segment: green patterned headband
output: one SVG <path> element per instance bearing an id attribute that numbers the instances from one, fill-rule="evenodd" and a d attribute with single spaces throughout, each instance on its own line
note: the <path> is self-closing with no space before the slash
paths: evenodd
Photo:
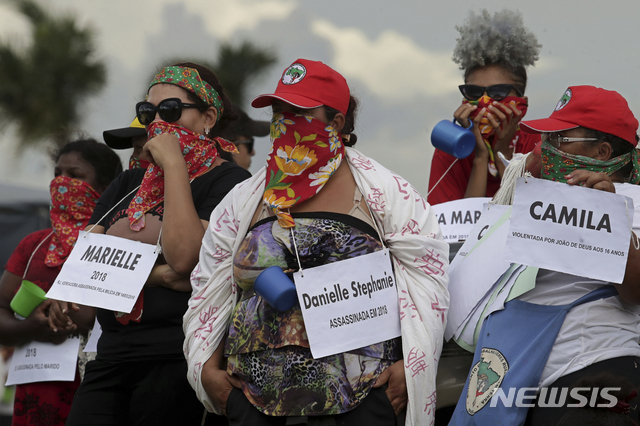
<path id="1" fill-rule="evenodd" d="M 168 66 L 159 72 L 154 78 L 149 87 L 149 89 L 153 86 L 160 83 L 171 84 L 181 87 L 193 93 L 208 105 L 216 108 L 217 112 L 217 116 L 216 123 L 220 120 L 224 110 L 224 104 L 221 97 L 215 89 L 208 83 L 201 78 L 198 71 L 193 68 L 177 66 Z"/>

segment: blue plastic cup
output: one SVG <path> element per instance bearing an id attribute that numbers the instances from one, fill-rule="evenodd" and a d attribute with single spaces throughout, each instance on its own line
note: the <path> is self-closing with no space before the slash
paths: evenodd
<path id="1" fill-rule="evenodd" d="M 254 282 L 254 291 L 268 303 L 276 309 L 283 312 L 292 308 L 297 303 L 297 296 L 294 282 L 286 275 L 280 267 L 276 266 L 271 266 L 260 273 Z"/>
<path id="2" fill-rule="evenodd" d="M 431 142 L 434 147 L 451 155 L 459 159 L 467 158 L 474 150 L 476 144 L 476 140 L 475 136 L 471 130 L 473 127 L 473 122 L 470 121 L 471 124 L 469 128 L 465 128 L 449 120 L 442 120 L 434 126 L 431 135 Z"/>

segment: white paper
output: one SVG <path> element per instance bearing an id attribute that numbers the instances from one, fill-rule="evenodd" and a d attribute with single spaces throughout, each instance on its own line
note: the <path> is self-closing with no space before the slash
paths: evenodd
<path id="1" fill-rule="evenodd" d="M 445 334 L 445 339 L 449 340 L 464 321 L 500 278 L 510 268 L 510 263 L 503 260 L 509 220 L 510 210 L 509 206 L 501 206 L 491 205 L 489 209 L 478 222 L 470 237 L 461 248 L 453 262 L 449 272 L 449 278 L 450 306 Z"/>
<path id="2" fill-rule="evenodd" d="M 397 337 L 401 335 L 397 289 L 388 250 L 381 251 L 304 270 L 293 275 L 313 358 L 318 358 L 367 346 Z"/>
<path id="3" fill-rule="evenodd" d="M 94 322 L 94 326 L 91 332 L 88 340 L 83 352 L 97 352 L 97 347 L 99 339 L 102 333 L 102 329 L 98 321 L 97 316 Z"/>
<path id="4" fill-rule="evenodd" d="M 466 343 L 471 346 L 475 344 L 474 340 L 475 332 L 479 323 L 483 322 L 487 316 L 496 311 L 504 309 L 504 303 L 508 296 L 520 273 L 527 267 L 513 264 L 513 270 L 503 276 L 492 290 L 486 293 L 485 297 L 481 300 L 464 323 L 459 328 L 456 333 L 455 338 L 460 338 Z"/>
<path id="5" fill-rule="evenodd" d="M 436 215 L 437 220 L 442 232 L 443 238 L 446 242 L 455 242 L 468 239 L 467 238 L 483 212 L 483 205 L 488 202 L 491 198 L 483 197 L 476 197 L 450 201 L 432 206 L 432 209 Z"/>
<path id="6" fill-rule="evenodd" d="M 455 269 L 468 253 L 472 251 L 473 249 L 487 233 L 490 227 L 498 221 L 505 213 L 511 209 L 511 206 L 499 205 L 494 205 L 485 203 L 480 217 L 471 231 L 467 239 L 457 252 L 456 256 L 450 264 L 449 271 Z"/>
<path id="7" fill-rule="evenodd" d="M 621 283 L 624 277 L 631 234 L 633 215 L 633 200 L 627 197 L 612 193 L 534 178 L 518 178 L 516 185 L 512 216 L 508 234 L 505 260 L 518 263 L 608 282 Z"/>
<path id="8" fill-rule="evenodd" d="M 20 347 L 15 348 L 8 374 L 6 386 L 17 384 L 51 381 L 73 381 L 75 378 L 78 354 L 80 342 L 80 337 L 76 336 L 67 339 L 59 345 L 35 341 Z"/>
<path id="9" fill-rule="evenodd" d="M 60 273 L 46 296 L 50 298 L 122 312 L 130 313 L 157 258 L 156 247 L 152 245 L 130 240 L 102 234 L 88 233 L 81 231 L 74 248 L 64 264 Z"/>

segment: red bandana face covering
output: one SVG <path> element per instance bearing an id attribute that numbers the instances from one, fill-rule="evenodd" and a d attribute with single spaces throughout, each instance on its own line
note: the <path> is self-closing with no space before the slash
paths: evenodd
<path id="1" fill-rule="evenodd" d="M 271 124 L 272 149 L 267 158 L 267 179 L 263 199 L 276 213 L 280 227 L 289 228 L 296 226 L 288 210 L 291 206 L 303 202 L 319 192 L 330 177 L 338 168 L 344 156 L 344 147 L 341 134 L 331 127 L 316 119 L 291 113 L 274 114 Z"/>
<path id="2" fill-rule="evenodd" d="M 168 123 L 161 121 L 154 121 L 147 129 L 149 139 L 167 132 L 177 137 L 187 166 L 190 179 L 193 179 L 205 173 L 213 163 L 218 155 L 214 141 L 201 134 L 193 132 L 174 123 Z M 164 177 L 163 170 L 156 165 L 150 164 L 147 168 L 141 186 L 129 205 L 127 212 L 131 230 L 140 231 L 145 225 L 144 213 L 164 201 Z M 221 138 L 215 138 L 223 150 L 230 152 L 238 152 L 232 143 Z"/>
<path id="3" fill-rule="evenodd" d="M 141 169 L 146 169 L 151 163 L 145 160 L 141 160 L 141 159 L 137 157 L 131 156 L 130 158 L 129 165 L 129 169 L 136 169 L 140 168 Z"/>
<path id="4" fill-rule="evenodd" d="M 45 264 L 50 267 L 58 266 L 66 260 L 77 239 L 79 232 L 86 227 L 96 204 L 100 196 L 89 184 L 80 180 L 58 175 L 51 183 L 50 188 L 52 205 L 50 211 L 50 217 L 53 229 L 53 237 L 46 255 Z"/>
<path id="5" fill-rule="evenodd" d="M 488 108 L 480 122 L 479 128 L 486 146 L 489 152 L 489 161 L 488 168 L 491 175 L 495 177 L 498 173 L 495 163 L 495 158 L 492 147 L 493 137 L 495 129 L 491 124 L 486 116 L 489 111 Z M 468 119 L 473 120 L 483 108 L 487 108 L 495 102 L 493 99 L 487 96 L 483 96 L 476 101 L 469 101 L 464 98 L 463 103 L 467 103 L 478 106 L 470 115 Z M 516 107 L 522 114 L 521 118 L 525 117 L 528 107 L 527 100 L 523 98 L 514 96 L 509 96 L 498 102 L 505 105 L 510 104 L 515 105 Z"/>

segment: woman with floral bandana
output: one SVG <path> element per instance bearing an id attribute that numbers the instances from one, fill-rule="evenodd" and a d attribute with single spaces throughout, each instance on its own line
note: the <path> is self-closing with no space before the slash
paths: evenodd
<path id="1" fill-rule="evenodd" d="M 50 288 L 72 249 L 80 231 L 84 229 L 99 198 L 112 180 L 122 172 L 122 166 L 119 158 L 110 148 L 92 139 L 87 139 L 68 143 L 55 154 L 55 178 L 50 185 L 52 200 L 50 212 L 52 228 L 34 232 L 23 239 L 10 258 L 0 281 L 0 344 L 7 346 L 21 346 L 33 341 L 59 344 L 66 340 L 70 333 L 79 331 L 86 335 L 90 328 L 55 330 L 49 326 L 49 310 L 53 300 L 45 300 L 26 318 L 21 320 L 16 318 L 9 304 L 24 278 L 46 291 Z M 64 425 L 71 406 L 73 395 L 80 383 L 80 377 L 77 372 L 75 380 L 70 382 L 40 382 L 17 385 L 12 425 L 30 425 L 46 423 L 52 425 Z"/>
<path id="2" fill-rule="evenodd" d="M 525 67 L 533 65 L 538 58 L 539 45 L 535 36 L 524 28 L 521 15 L 506 9 L 492 16 L 484 9 L 479 16 L 472 12 L 463 26 L 457 28 L 460 33 L 453 58 L 463 71 L 465 84 L 458 86 L 464 98 L 462 103 L 454 113 L 455 120 L 467 129 L 473 121 L 472 131 L 476 138 L 476 148 L 468 158 L 458 159 L 442 151 L 436 149 L 432 160 L 427 201 L 432 205 L 467 197 L 492 197 L 498 189 L 505 167 L 500 155 L 510 161 L 515 153 L 529 153 L 540 138 L 520 132 L 518 124 L 527 112 L 528 100 L 524 95 L 527 83 L 527 73 Z"/>
<path id="3" fill-rule="evenodd" d="M 102 328 L 96 360 L 89 363 L 83 383 L 77 392 L 67 425 L 114 424 L 157 424 L 200 425 L 205 411 L 186 380 L 186 365 L 182 350 L 183 339 L 182 321 L 190 294 L 188 277 L 197 262 L 201 241 L 209 222 L 211 211 L 233 186 L 249 177 L 249 173 L 229 160 L 235 146 L 217 135 L 235 115 L 215 75 L 205 67 L 191 63 L 182 63 L 163 68 L 151 82 L 146 101 L 136 104 L 136 115 L 140 123 L 145 125 L 149 138 L 139 159 L 150 162 L 149 167 L 126 170 L 110 187 L 101 198 L 89 224 L 96 224 L 91 231 L 156 245 L 159 239 L 162 252 L 130 314 L 97 308 L 97 318 Z"/>
<path id="4" fill-rule="evenodd" d="M 251 179 L 233 189 L 211 215 L 218 225 L 205 232 L 199 263 L 192 277 L 193 293 L 185 319 L 185 352 L 189 365 L 188 379 L 209 411 L 225 412 L 231 425 L 342 424 L 395 425 L 397 415 L 406 413 L 407 424 L 429 424 L 435 414 L 435 373 L 442 343 L 444 313 L 448 306 L 447 249 L 428 203 L 403 179 L 352 148 L 356 103 L 343 76 L 321 62 L 299 59 L 285 70 L 274 94 L 260 95 L 251 103 L 255 107 L 272 107 L 271 137 L 273 145 L 265 167 Z M 326 267 L 373 254 L 387 246 L 390 251 L 397 289 L 389 303 L 399 304 L 401 336 L 355 349 L 314 359 L 300 304 L 280 311 L 254 292 L 254 280 L 269 266 L 291 272 L 318 266 Z M 428 362 L 414 371 L 416 359 L 428 354 Z"/>

